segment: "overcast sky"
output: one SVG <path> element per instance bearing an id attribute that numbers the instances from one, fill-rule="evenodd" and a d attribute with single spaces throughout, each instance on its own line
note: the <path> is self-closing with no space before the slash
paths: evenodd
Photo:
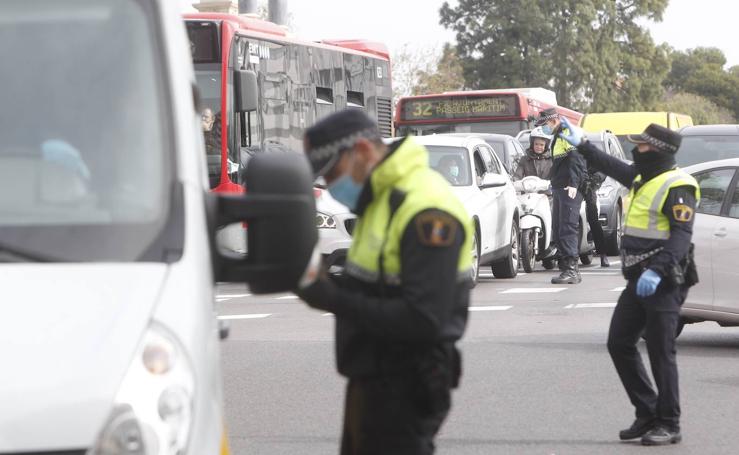
<path id="1" fill-rule="evenodd" d="M 407 43 L 424 47 L 440 46 L 445 42 L 454 40 L 454 34 L 439 25 L 439 9 L 445 1 L 441 0 L 287 0 L 297 34 L 306 39 L 348 38 L 362 38 L 385 42 L 392 51 Z M 671 0 L 662 23 L 649 25 L 656 42 L 666 42 L 678 49 L 684 49 L 705 46 L 717 47 L 723 50 L 730 65 L 739 65 L 739 48 L 737 37 L 739 30 L 739 3 L 735 0 Z M 185 5 L 193 0 L 181 0 Z"/>

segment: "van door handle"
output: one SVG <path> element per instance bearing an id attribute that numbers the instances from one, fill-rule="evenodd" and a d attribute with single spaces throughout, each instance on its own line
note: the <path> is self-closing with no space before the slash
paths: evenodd
<path id="1" fill-rule="evenodd" d="M 718 228 L 716 232 L 714 234 L 715 237 L 723 238 L 727 236 L 727 229 L 724 227 L 720 227 L 722 228 Z"/>

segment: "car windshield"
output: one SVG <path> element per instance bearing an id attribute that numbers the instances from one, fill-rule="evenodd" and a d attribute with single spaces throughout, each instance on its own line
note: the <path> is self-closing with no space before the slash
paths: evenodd
<path id="1" fill-rule="evenodd" d="M 77 0 L 61 2 L 57 0 L 8 0 L 0 2 L 0 54 L 3 58 L 0 80 L 2 107 L 0 111 L 0 253 L 52 261 L 112 261 L 161 260 L 166 252 L 155 250 L 167 224 L 173 178 L 169 128 L 164 111 L 162 70 L 158 56 L 150 3 L 136 0 Z"/>
<path id="2" fill-rule="evenodd" d="M 504 134 L 514 136 L 523 129 L 527 128 L 527 124 L 522 121 L 502 121 L 500 122 L 453 123 L 436 124 L 430 125 L 407 125 L 399 126 L 396 135 L 401 136 L 414 135 L 418 136 L 435 134 L 458 133 L 483 133 Z"/>
<path id="3" fill-rule="evenodd" d="M 471 169 L 469 162 L 468 150 L 464 147 L 442 146 L 430 145 L 426 147 L 429 153 L 429 161 L 431 167 L 443 175 L 452 186 L 468 186 L 472 184 Z"/>
<path id="4" fill-rule="evenodd" d="M 710 136 L 683 136 L 679 151 L 676 156 L 677 162 L 679 166 L 684 167 L 694 164 L 717 160 L 739 157 L 739 135 L 715 136 Z"/>

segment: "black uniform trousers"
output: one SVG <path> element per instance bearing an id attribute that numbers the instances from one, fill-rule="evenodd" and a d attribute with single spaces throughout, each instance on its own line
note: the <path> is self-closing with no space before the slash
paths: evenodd
<path id="1" fill-rule="evenodd" d="M 597 191 L 593 189 L 586 189 L 583 193 L 584 199 L 586 206 L 586 216 L 598 254 L 606 254 L 605 239 L 603 230 L 599 220 Z"/>
<path id="2" fill-rule="evenodd" d="M 560 257 L 570 257 L 574 258 L 579 256 L 579 234 L 578 232 L 580 208 L 583 200 L 580 190 L 574 199 L 569 197 L 565 189 L 554 188 L 553 191 L 553 243 L 555 243 L 559 251 Z"/>
<path id="3" fill-rule="evenodd" d="M 347 387 L 341 448 L 340 455 L 432 455 L 435 449 L 433 440 L 449 412 L 451 403 L 451 391 L 448 387 L 435 397 L 419 396 L 418 389 L 408 375 L 392 375 L 392 376 L 350 379 Z"/>
<path id="4" fill-rule="evenodd" d="M 636 407 L 636 416 L 657 418 L 658 422 L 671 429 L 678 430 L 680 414 L 678 376 L 676 357 L 676 338 L 681 306 L 687 295 L 687 289 L 683 287 L 670 287 L 660 286 L 655 294 L 642 299 L 636 295 L 636 279 L 632 279 L 622 293 L 613 314 L 608 337 L 608 349 L 615 367 L 631 402 Z M 652 372 L 657 388 L 655 392 L 636 346 L 643 332 L 644 333 Z"/>

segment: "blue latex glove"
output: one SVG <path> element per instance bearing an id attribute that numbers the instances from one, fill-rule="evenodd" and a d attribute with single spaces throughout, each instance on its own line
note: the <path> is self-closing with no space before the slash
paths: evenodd
<path id="1" fill-rule="evenodd" d="M 571 125 L 566 117 L 562 116 L 561 119 L 563 131 L 558 135 L 563 139 L 572 145 L 576 147 L 581 144 L 583 140 L 584 134 L 583 130 L 578 127 Z M 565 134 L 563 130 L 568 130 L 569 134 Z"/>
<path id="2" fill-rule="evenodd" d="M 637 283 L 636 292 L 639 297 L 647 297 L 653 295 L 656 291 L 658 286 L 662 279 L 660 275 L 651 269 L 646 269 L 641 275 Z"/>

